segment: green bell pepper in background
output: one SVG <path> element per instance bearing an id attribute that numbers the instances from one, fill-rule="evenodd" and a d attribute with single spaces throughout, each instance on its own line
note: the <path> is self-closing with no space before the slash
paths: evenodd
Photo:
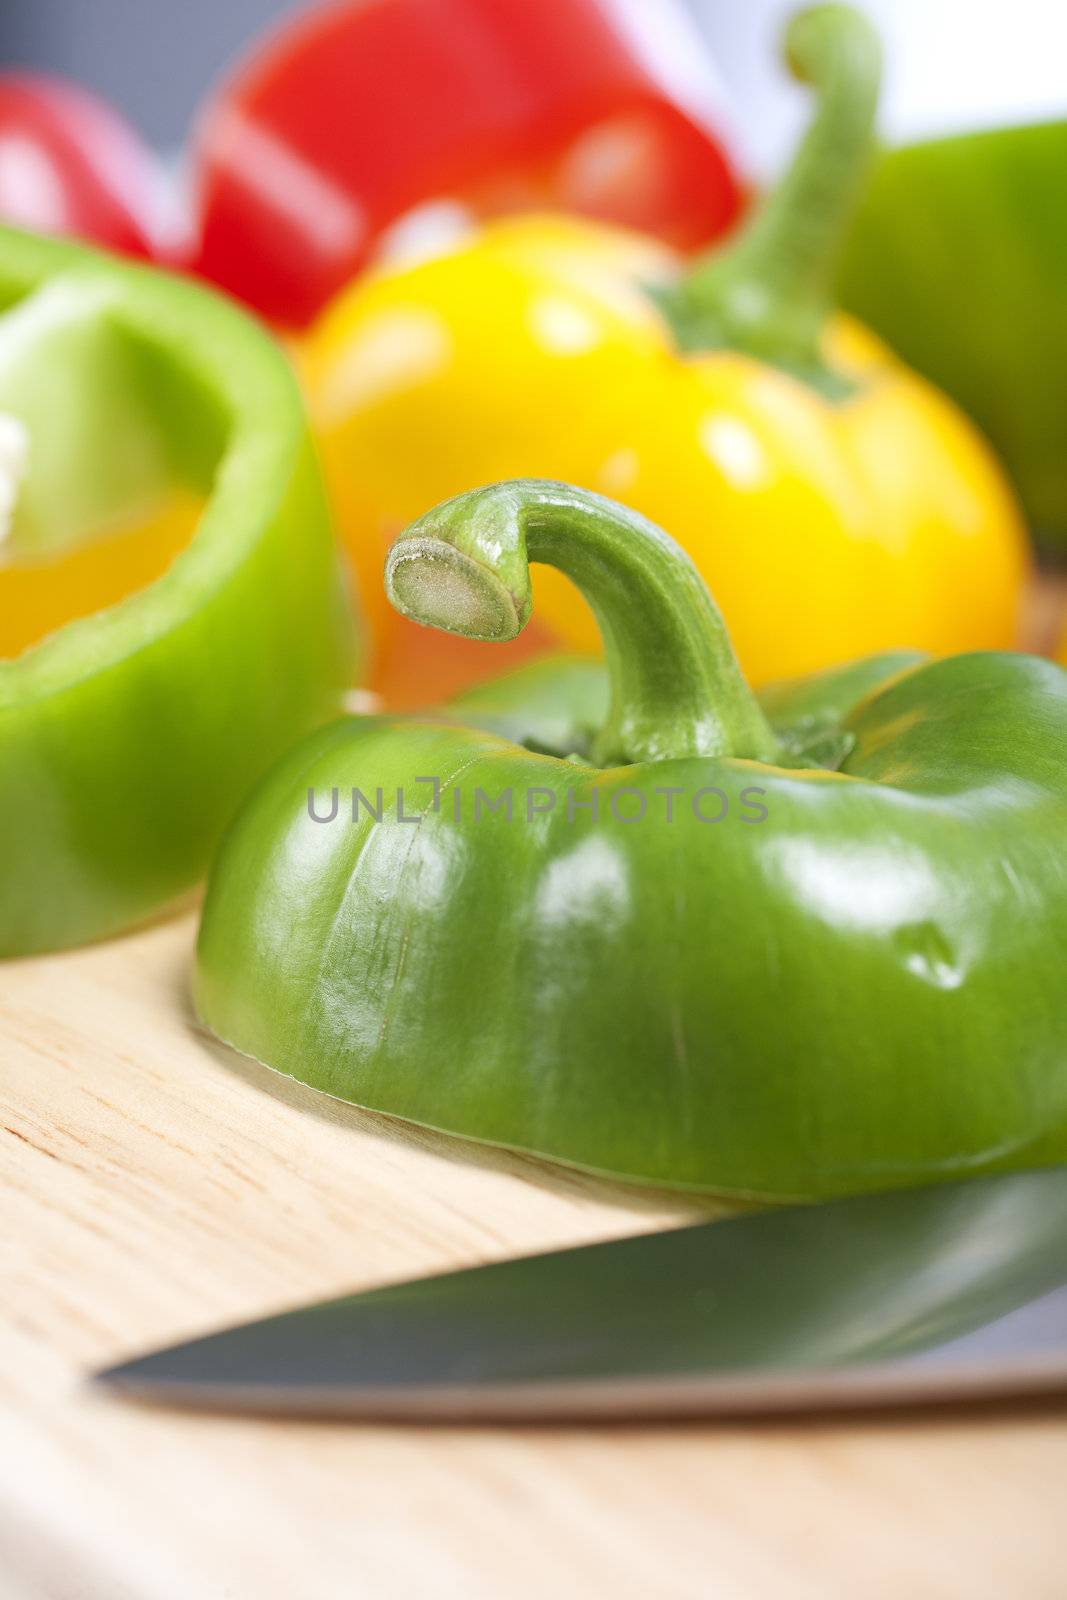
<path id="1" fill-rule="evenodd" d="M 77 943 L 115 932 L 159 910 L 199 880 L 226 821 L 250 785 L 294 739 L 337 712 L 353 666 L 352 627 L 331 538 L 327 508 L 294 379 L 271 338 L 219 297 L 176 278 L 100 256 L 78 246 L 2 230 L 0 234 L 0 412 L 13 414 L 27 429 L 30 456 L 4 558 L 34 560 L 72 549 L 173 485 L 194 493 L 205 505 L 191 541 L 158 580 L 105 611 L 72 621 L 0 666 L 0 955 L 9 956 Z"/>
<path id="2" fill-rule="evenodd" d="M 530 615 L 529 560 L 551 563 L 579 585 L 603 629 L 610 690 L 606 705 L 595 665 L 542 663 L 468 695 L 459 711 L 512 736 L 446 720 L 346 719 L 317 732 L 284 759 L 240 812 L 212 872 L 199 942 L 194 1003 L 205 1024 L 236 1048 L 329 1093 L 409 1120 L 620 1177 L 767 1199 L 822 1196 L 1059 1160 L 1067 1156 L 1067 1021 L 1062 1002 L 1067 940 L 1067 673 L 1045 659 L 989 652 L 924 663 L 908 656 L 871 659 L 754 697 L 741 676 L 720 616 L 689 559 L 660 531 L 622 506 L 565 485 L 524 481 L 468 492 L 422 517 L 391 547 L 386 580 L 393 603 L 418 621 L 487 640 L 514 637 Z"/>
<path id="3" fill-rule="evenodd" d="M 951 394 L 986 432 L 1014 478 L 1039 545 L 1067 557 L 1067 206 L 1063 203 L 1067 163 L 1067 120 L 938 139 L 887 153 L 876 163 L 844 252 L 839 286 L 843 303 L 885 337 L 901 357 Z"/>

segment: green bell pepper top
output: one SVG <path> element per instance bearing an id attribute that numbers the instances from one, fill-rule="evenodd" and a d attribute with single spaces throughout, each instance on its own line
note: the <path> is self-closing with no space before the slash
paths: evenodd
<path id="1" fill-rule="evenodd" d="M 386 583 L 394 603 L 418 620 L 480 638 L 510 638 L 530 614 L 529 560 L 555 564 L 579 583 L 604 632 L 608 695 L 593 666 L 541 663 L 452 707 L 512 736 L 449 720 L 347 719 L 321 730 L 289 755 L 245 806 L 212 873 L 199 943 L 194 1003 L 206 1024 L 235 1047 L 336 1096 L 437 1128 L 629 1179 L 770 1199 L 821 1196 L 1065 1159 L 1067 1155 L 1067 1022 L 1061 1000 L 1067 944 L 1067 672 L 1042 659 L 990 652 L 925 663 L 906 656 L 870 660 L 754 698 L 739 673 L 721 618 L 685 554 L 635 513 L 567 485 L 521 481 L 466 493 L 422 517 L 391 549 Z"/>
<path id="2" fill-rule="evenodd" d="M 876 164 L 844 250 L 839 284 L 842 303 L 882 334 L 901 357 L 950 393 L 987 433 L 1015 481 L 1038 541 L 1061 556 L 1067 554 L 1067 213 L 1062 199 L 1067 167 L 1067 120 L 937 139 L 884 154 Z"/>
<path id="3" fill-rule="evenodd" d="M 206 503 L 191 541 L 160 579 L 108 610 L 71 622 L 0 667 L 0 956 L 54 948 L 110 934 L 157 911 L 196 884 L 227 820 L 249 787 L 292 741 L 337 712 L 354 664 L 352 626 L 331 539 L 327 509 L 297 389 L 284 358 L 267 334 L 217 296 L 161 273 L 115 261 L 71 244 L 0 230 L 0 411 L 15 414 L 29 434 L 29 466 L 7 548 L 22 559 L 69 548 L 170 484 L 187 485 Z"/>

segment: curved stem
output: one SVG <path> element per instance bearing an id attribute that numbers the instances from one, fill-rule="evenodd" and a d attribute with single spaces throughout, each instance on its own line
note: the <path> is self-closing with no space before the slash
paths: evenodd
<path id="1" fill-rule="evenodd" d="M 553 565 L 574 581 L 594 611 L 602 634 L 611 687 L 609 716 L 592 752 L 599 766 L 691 756 L 732 756 L 776 760 L 779 746 L 738 666 L 722 617 L 688 556 L 656 526 L 610 499 L 560 483 L 518 480 L 467 492 L 436 507 L 411 525 L 392 545 L 386 562 L 386 589 L 394 607 L 417 622 L 476 639 L 503 640 L 517 636 L 531 613 L 530 561 Z"/>
<path id="2" fill-rule="evenodd" d="M 684 349 L 730 346 L 793 368 L 818 367 L 821 330 L 832 303 L 832 284 L 837 251 L 871 153 L 881 71 L 880 43 L 872 24 L 848 4 L 819 4 L 792 17 L 785 34 L 785 57 L 795 77 L 817 90 L 818 102 L 814 116 L 786 174 L 732 242 L 701 259 L 679 288 L 661 295 Z"/>

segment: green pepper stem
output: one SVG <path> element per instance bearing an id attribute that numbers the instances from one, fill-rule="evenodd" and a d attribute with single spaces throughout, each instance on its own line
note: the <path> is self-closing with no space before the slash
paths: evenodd
<path id="1" fill-rule="evenodd" d="M 758 207 L 733 241 L 703 257 L 678 288 L 659 295 L 685 349 L 729 347 L 799 370 L 818 367 L 820 337 L 831 306 L 836 256 L 871 153 L 881 73 L 880 40 L 871 22 L 847 4 L 817 4 L 795 15 L 787 25 L 784 53 L 794 77 L 816 89 L 819 104 L 786 175 Z"/>
<path id="2" fill-rule="evenodd" d="M 593 609 L 602 634 L 611 688 L 609 714 L 592 752 L 598 766 L 693 756 L 733 756 L 772 761 L 778 757 L 778 743 L 742 675 L 720 613 L 688 556 L 656 526 L 616 502 L 563 483 L 518 480 L 469 491 L 438 506 L 413 523 L 392 545 L 386 561 L 386 590 L 394 607 L 417 622 L 475 639 L 504 640 L 516 637 L 529 619 L 532 602 L 529 562 L 540 562 L 558 568 L 575 583 Z"/>

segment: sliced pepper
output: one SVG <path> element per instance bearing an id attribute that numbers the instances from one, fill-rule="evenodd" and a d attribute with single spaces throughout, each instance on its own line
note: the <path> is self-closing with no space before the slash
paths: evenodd
<path id="1" fill-rule="evenodd" d="M 985 430 L 1013 476 L 1039 544 L 1062 559 L 1067 553 L 1067 213 L 1062 201 L 1067 168 L 1067 120 L 943 138 L 889 152 L 875 166 L 844 252 L 840 282 L 843 302 L 890 340 L 903 356 L 955 398 Z"/>
<path id="2" fill-rule="evenodd" d="M 54 948 L 110 934 L 158 911 L 197 883 L 228 816 L 251 783 L 294 738 L 336 712 L 352 666 L 352 633 L 321 484 L 296 384 L 272 340 L 235 309 L 199 287 L 62 242 L 2 231 L 0 235 L 0 408 L 27 447 L 22 482 L 6 454 L 10 525 L 0 555 L 0 664 L 0 956 Z"/>
<path id="3" fill-rule="evenodd" d="M 418 622 L 493 641 L 514 636 L 531 612 L 528 561 L 552 564 L 580 586 L 602 626 L 611 695 L 590 743 L 565 708 L 592 687 L 565 664 L 555 702 L 542 665 L 526 708 L 515 688 L 480 691 L 482 719 L 526 734 L 527 744 L 447 720 L 349 719 L 319 731 L 286 758 L 245 806 L 216 861 L 199 940 L 194 1000 L 202 1020 L 232 1046 L 333 1095 L 422 1124 L 629 1179 L 773 1199 L 817 1197 L 1067 1158 L 1067 1017 L 1060 999 L 1067 948 L 1067 673 L 1049 661 L 1014 653 L 977 653 L 924 664 L 900 655 L 862 661 L 756 698 L 741 675 L 720 614 L 684 552 L 634 512 L 568 485 L 520 482 L 469 492 L 423 516 L 392 546 L 386 574 L 391 599 Z"/>
<path id="4" fill-rule="evenodd" d="M 420 205 L 460 201 L 477 213 L 549 203 L 649 229 L 682 248 L 704 243 L 726 228 L 740 209 L 739 185 L 715 135 L 665 84 L 641 36 L 649 34 L 600 0 L 381 0 L 318 7 L 283 25 L 240 65 L 202 115 L 194 156 L 197 219 L 193 266 L 282 325 L 302 326 L 365 264 L 384 232 Z"/>
<path id="5" fill-rule="evenodd" d="M 817 87 L 820 103 L 791 171 L 737 236 L 686 274 L 667 250 L 642 237 L 562 218 L 497 222 L 464 247 L 420 264 L 370 274 L 328 308 L 305 342 L 303 370 L 339 524 L 356 564 L 377 634 L 378 684 L 391 688 L 395 634 L 380 600 L 377 568 L 390 538 L 428 505 L 485 481 L 546 474 L 612 494 L 671 528 L 719 597 L 745 670 L 758 683 L 900 645 L 938 652 L 1012 645 L 1026 563 L 1025 540 L 1014 496 L 983 439 L 951 403 L 904 367 L 856 324 L 827 315 L 836 241 L 866 164 L 879 74 L 878 42 L 860 14 L 833 4 L 801 13 L 789 26 L 787 54 L 796 74 Z M 572 647 L 596 649 L 596 624 L 571 585 L 550 572 L 537 585 L 539 616 Z M 440 674 L 428 661 L 421 697 Z"/>

